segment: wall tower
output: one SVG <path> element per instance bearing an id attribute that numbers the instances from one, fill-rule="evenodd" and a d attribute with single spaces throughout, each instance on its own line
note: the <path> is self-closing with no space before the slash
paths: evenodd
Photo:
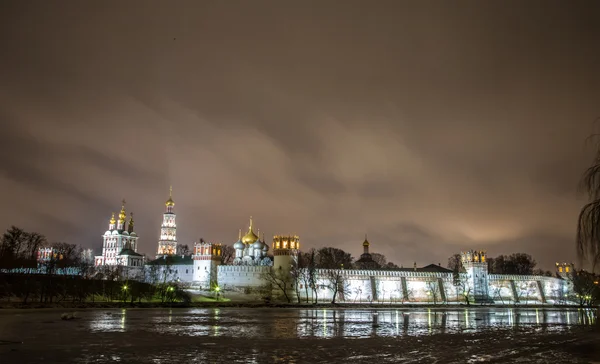
<path id="1" fill-rule="evenodd" d="M 477 251 L 471 250 L 466 252 L 461 252 L 461 258 L 462 264 L 467 273 L 467 283 L 470 287 L 472 297 L 475 302 L 489 302 L 490 300 L 488 289 L 489 285 L 488 272 L 488 268 L 485 251 Z"/>
<path id="2" fill-rule="evenodd" d="M 272 244 L 274 258 L 273 269 L 279 270 L 283 276 L 289 276 L 293 266 L 296 266 L 300 245 L 299 236 L 295 235 L 284 236 L 276 235 L 273 239 L 273 246 Z"/>
<path id="3" fill-rule="evenodd" d="M 158 245 L 157 258 L 166 255 L 173 255 L 177 254 L 176 222 L 176 216 L 173 211 L 175 203 L 172 198 L 172 188 L 171 186 L 169 197 L 165 204 L 166 210 L 163 215 L 163 219 L 161 227 L 160 238 Z"/>
<path id="4" fill-rule="evenodd" d="M 201 240 L 199 243 L 194 243 L 193 266 L 193 281 L 199 283 L 202 289 L 210 289 L 215 287 L 218 283 L 217 277 L 218 271 L 218 267 L 221 263 L 222 251 L 222 244 L 205 242 Z"/>

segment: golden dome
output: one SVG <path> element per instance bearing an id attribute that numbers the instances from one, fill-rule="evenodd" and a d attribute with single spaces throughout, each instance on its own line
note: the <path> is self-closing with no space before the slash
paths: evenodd
<path id="1" fill-rule="evenodd" d="M 111 224 L 115 224 L 116 222 L 115 218 L 115 214 L 113 211 L 112 216 L 109 222 Z"/>
<path id="2" fill-rule="evenodd" d="M 363 247 L 369 247 L 370 245 L 369 240 L 368 242 L 367 237 L 365 233 L 365 239 L 363 243 Z"/>
<path id="3" fill-rule="evenodd" d="M 126 218 L 125 205 L 125 200 L 123 200 L 122 203 L 122 208 L 119 214 L 119 220 L 120 222 L 124 222 Z"/>
<path id="4" fill-rule="evenodd" d="M 250 217 L 250 224 L 248 232 L 242 238 L 242 242 L 245 244 L 252 244 L 258 240 L 258 236 L 253 232 L 253 224 L 252 217 Z"/>
<path id="5" fill-rule="evenodd" d="M 170 187 L 170 193 L 169 198 L 166 202 L 165 205 L 168 207 L 173 207 L 175 204 L 173 200 L 172 199 L 172 187 Z"/>

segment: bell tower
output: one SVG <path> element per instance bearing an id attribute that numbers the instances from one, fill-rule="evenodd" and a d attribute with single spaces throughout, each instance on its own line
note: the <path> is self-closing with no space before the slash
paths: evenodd
<path id="1" fill-rule="evenodd" d="M 165 202 L 166 210 L 164 214 L 160 232 L 160 238 L 158 243 L 157 258 L 166 255 L 173 255 L 177 254 L 176 220 L 176 216 L 173 210 L 175 204 L 172 198 L 172 186 L 170 189 L 169 199 Z"/>

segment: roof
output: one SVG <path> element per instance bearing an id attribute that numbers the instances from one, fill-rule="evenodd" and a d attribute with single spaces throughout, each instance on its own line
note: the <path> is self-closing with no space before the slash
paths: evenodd
<path id="1" fill-rule="evenodd" d="M 391 271 L 410 272 L 429 272 L 448 273 L 452 273 L 453 271 L 449 269 L 443 267 L 439 265 L 433 264 L 431 264 L 424 267 L 418 268 L 392 268 L 384 267 L 372 269 L 369 270 Z"/>
<path id="2" fill-rule="evenodd" d="M 123 248 L 119 254 L 120 255 L 138 256 L 143 256 L 143 255 L 136 252 L 130 249 L 124 248 L 124 250 Z"/>
<path id="3" fill-rule="evenodd" d="M 183 255 L 165 255 L 158 258 L 147 263 L 147 264 L 152 265 L 193 265 L 193 260 L 191 255 L 181 256 Z"/>
<path id="4" fill-rule="evenodd" d="M 439 265 L 433 264 L 431 264 L 421 268 L 417 268 L 417 271 L 426 272 L 433 272 L 448 273 L 452 273 L 453 271 L 449 269 L 443 267 Z"/>

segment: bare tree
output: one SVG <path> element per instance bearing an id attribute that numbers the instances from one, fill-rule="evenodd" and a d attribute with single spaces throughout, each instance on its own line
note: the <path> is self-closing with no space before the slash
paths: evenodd
<path id="1" fill-rule="evenodd" d="M 310 260 L 310 256 L 306 253 L 299 253 L 298 255 L 296 264 L 292 265 L 290 273 L 292 277 L 294 289 L 296 293 L 298 303 L 302 302 L 301 301 L 301 296 L 300 295 L 301 289 L 304 289 L 306 297 L 306 302 L 309 303 L 309 287 L 310 283 L 309 276 L 308 267 Z"/>
<path id="2" fill-rule="evenodd" d="M 508 283 L 505 281 L 501 281 L 492 287 L 492 299 L 499 298 L 502 303 L 503 304 L 504 304 L 504 300 L 501 293 L 503 288 L 509 288 Z"/>
<path id="3" fill-rule="evenodd" d="M 447 266 L 449 270 L 450 269 L 455 272 L 459 272 L 463 270 L 461 256 L 460 254 L 455 254 L 448 258 L 448 262 Z"/>
<path id="4" fill-rule="evenodd" d="M 319 275 L 317 269 L 317 252 L 313 247 L 308 253 L 307 274 L 309 283 L 311 288 L 313 292 L 314 304 L 318 304 L 318 291 L 319 287 L 318 285 Z"/>
<path id="5" fill-rule="evenodd" d="M 233 261 L 235 257 L 235 250 L 232 246 L 228 245 L 222 245 L 221 252 L 221 264 L 223 265 L 227 265 L 232 264 Z"/>
<path id="6" fill-rule="evenodd" d="M 326 247 L 319 249 L 316 255 L 316 267 L 324 269 L 339 269 L 344 267 L 348 268 L 352 266 L 353 260 L 351 254 L 344 251 L 340 249 L 329 247 Z"/>
<path id="7" fill-rule="evenodd" d="M 344 300 L 346 295 L 349 293 L 349 284 L 344 278 L 343 270 L 337 269 L 330 269 L 326 271 L 325 276 L 327 282 L 326 286 L 333 292 L 331 304 L 336 304 L 336 299 L 339 293 Z"/>
<path id="8" fill-rule="evenodd" d="M 588 201 L 581 209 L 578 219 L 576 243 L 579 257 L 587 259 L 592 265 L 592 272 L 595 273 L 598 262 L 600 262 L 600 144 L 598 141 L 598 134 L 593 134 L 587 141 L 595 141 L 595 156 L 591 166 L 585 171 L 580 182 L 580 191 L 586 193 Z"/>
<path id="9" fill-rule="evenodd" d="M 440 294 L 440 292 L 439 285 L 437 281 L 427 281 L 426 284 L 426 291 L 428 295 L 432 299 L 434 304 L 437 304 L 438 298 Z"/>
<path id="10" fill-rule="evenodd" d="M 185 244 L 178 244 L 177 247 L 177 254 L 186 256 L 191 255 L 191 251 L 189 245 Z"/>
<path id="11" fill-rule="evenodd" d="M 287 291 L 292 287 L 292 283 L 289 275 L 285 274 L 285 271 L 282 269 L 273 268 L 267 272 L 262 274 L 262 279 L 274 288 L 276 288 L 281 292 L 288 303 L 292 302 Z"/>
<path id="12" fill-rule="evenodd" d="M 386 256 L 380 253 L 371 253 L 372 260 L 379 266 L 377 267 L 383 267 L 387 265 L 387 261 Z"/>

